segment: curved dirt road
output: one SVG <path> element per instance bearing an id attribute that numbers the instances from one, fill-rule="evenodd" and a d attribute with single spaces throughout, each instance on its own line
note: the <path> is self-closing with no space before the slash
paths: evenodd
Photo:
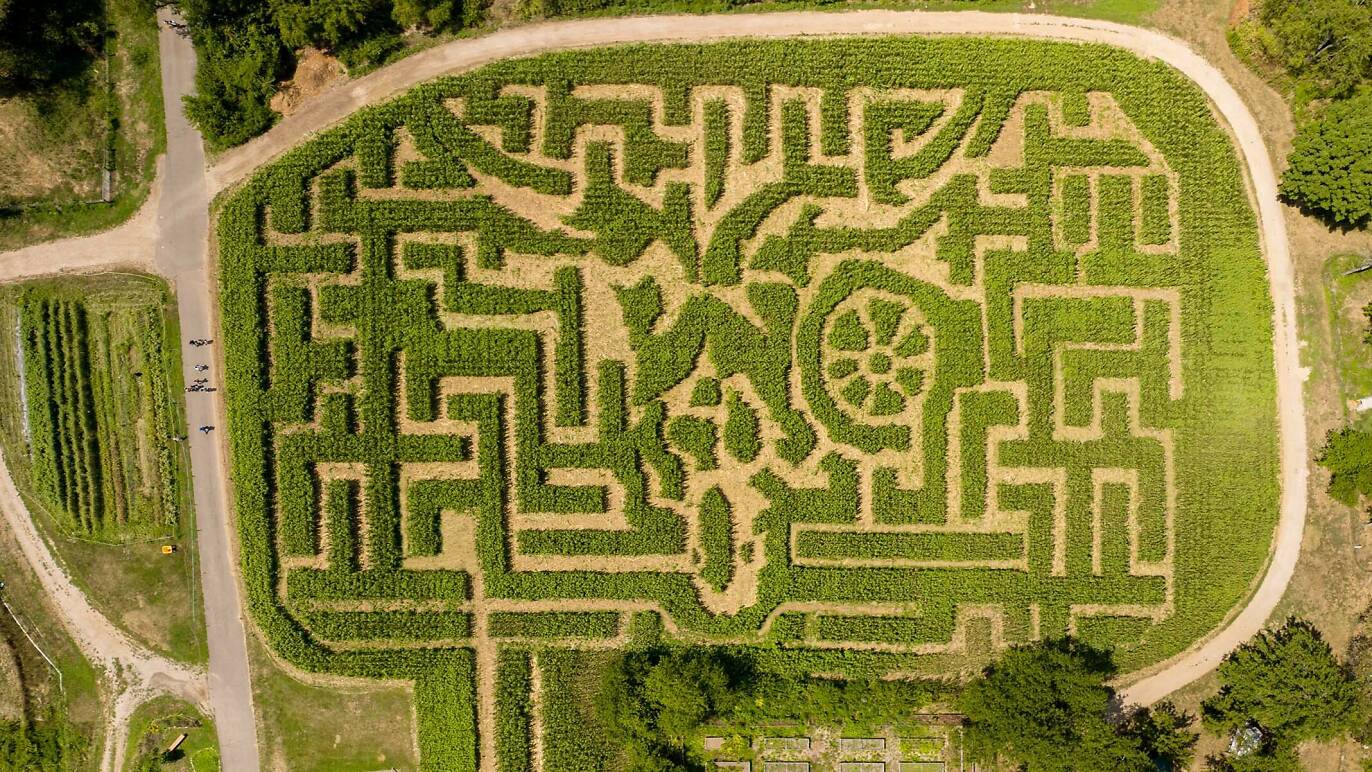
<path id="1" fill-rule="evenodd" d="M 0 455 L 0 507 L 26 558 L 53 602 L 68 632 L 92 663 L 104 670 L 116 692 L 111 719 L 107 725 L 101 769 L 115 771 L 122 769 L 129 715 L 137 705 L 157 693 L 171 693 L 203 708 L 207 703 L 204 673 L 198 669 L 170 661 L 134 642 L 93 607 L 58 563 L 33 522 L 33 517 L 20 497 L 7 467 Z"/>
<path id="2" fill-rule="evenodd" d="M 1157 32 L 1101 21 L 1035 15 L 974 12 L 875 11 L 797 12 L 707 16 L 653 16 L 546 23 L 495 32 L 482 38 L 456 41 L 428 50 L 317 96 L 266 134 L 222 156 L 209 172 L 211 195 L 229 187 L 303 139 L 342 120 L 358 108 L 385 99 L 423 81 L 445 74 L 468 70 L 499 59 L 563 49 L 635 42 L 695 41 L 745 37 L 922 34 L 1020 35 L 1046 39 L 1110 44 L 1167 63 L 1198 83 L 1231 130 L 1247 167 L 1259 217 L 1273 300 L 1280 440 L 1281 493 L 1280 515 L 1269 565 L 1247 605 L 1214 635 L 1123 690 L 1124 701 L 1148 705 L 1216 667 L 1226 653 L 1261 630 L 1285 591 L 1297 562 L 1305 521 L 1308 472 L 1304 412 L 1294 298 L 1294 281 L 1284 220 L 1277 197 L 1277 178 L 1256 122 L 1246 105 L 1219 71 L 1182 42 Z"/>

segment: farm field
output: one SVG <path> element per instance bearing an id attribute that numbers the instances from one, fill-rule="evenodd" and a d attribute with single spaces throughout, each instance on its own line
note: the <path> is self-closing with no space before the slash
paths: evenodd
<path id="1" fill-rule="evenodd" d="M 975 667 L 1008 643 L 1071 633 L 1114 651 L 1124 670 L 1146 669 L 1200 640 L 1243 600 L 1264 564 L 1276 515 L 1277 471 L 1270 300 L 1252 212 L 1233 150 L 1199 90 L 1172 70 L 1111 48 L 1016 40 L 895 38 L 626 47 L 537 56 L 430 83 L 356 116 L 273 162 L 219 204 L 217 234 L 233 479 L 245 580 L 255 624 L 278 655 L 303 671 L 412 681 L 422 766 L 464 770 L 493 755 L 502 769 L 594 768 L 559 756 L 568 715 L 548 680 L 569 677 L 568 659 L 658 641 L 755 647 L 764 668 L 851 676 L 945 674 Z"/>
<path id="2" fill-rule="evenodd" d="M 0 403 L 7 406 L 0 423 L 5 458 L 38 523 L 77 582 L 112 620 L 158 651 L 192 662 L 204 659 L 204 645 L 186 453 L 176 438 L 186 434 L 180 399 L 180 362 L 174 310 L 165 282 L 135 274 L 108 274 L 85 277 L 42 280 L 0 287 L 0 325 L 9 341 L 0 348 Z M 176 554 L 162 555 L 162 544 L 175 544 Z"/>
<path id="3" fill-rule="evenodd" d="M 35 492 L 68 531 L 115 542 L 174 532 L 182 504 L 181 489 L 185 475 L 176 438 L 183 434 L 168 361 L 168 329 L 164 315 L 165 289 L 153 280 L 130 276 L 112 276 L 95 280 L 38 282 L 7 289 L 5 298 L 22 415 L 19 429 L 27 446 L 27 473 Z"/>

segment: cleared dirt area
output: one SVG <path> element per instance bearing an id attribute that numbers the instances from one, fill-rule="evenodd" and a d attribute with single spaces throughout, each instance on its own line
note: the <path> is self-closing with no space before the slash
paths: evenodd
<path id="1" fill-rule="evenodd" d="M 284 115 L 290 115 L 304 102 L 318 95 L 344 76 L 344 68 L 338 60 L 325 52 L 314 48 L 307 48 L 298 53 L 296 70 L 290 79 L 280 84 L 270 103 L 270 108 Z"/>

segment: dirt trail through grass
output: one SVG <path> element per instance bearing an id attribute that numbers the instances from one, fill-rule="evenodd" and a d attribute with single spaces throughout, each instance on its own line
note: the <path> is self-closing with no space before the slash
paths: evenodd
<path id="1" fill-rule="evenodd" d="M 94 608 L 62 568 L 39 533 L 5 465 L 0 462 L 0 507 L 27 559 L 54 602 L 68 631 L 91 660 L 109 673 L 116 692 L 107 728 L 101 769 L 122 770 L 127 723 L 134 709 L 154 693 L 169 692 L 204 708 L 207 698 L 203 672 L 158 656 L 130 639 Z"/>

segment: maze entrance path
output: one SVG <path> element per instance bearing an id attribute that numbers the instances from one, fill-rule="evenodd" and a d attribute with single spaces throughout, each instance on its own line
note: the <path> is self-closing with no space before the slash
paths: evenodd
<path id="1" fill-rule="evenodd" d="M 1183 650 L 1222 620 L 1263 567 L 1276 514 L 1278 468 L 1270 301 L 1252 213 L 1231 145 L 1196 88 L 1171 70 L 1115 49 L 1017 40 L 882 38 L 594 49 L 507 62 L 429 84 L 353 118 L 267 166 L 223 204 L 218 223 L 231 437 L 244 569 L 255 618 L 278 653 L 306 670 L 415 680 L 421 751 L 434 768 L 470 768 L 499 759 L 508 702 L 544 711 L 543 671 L 558 649 L 609 649 L 661 640 L 781 645 L 773 667 L 852 674 L 944 672 L 980 661 L 1007 643 L 1070 633 L 1115 648 L 1124 668 L 1141 668 Z M 547 761 L 536 727 L 528 751 Z"/>

